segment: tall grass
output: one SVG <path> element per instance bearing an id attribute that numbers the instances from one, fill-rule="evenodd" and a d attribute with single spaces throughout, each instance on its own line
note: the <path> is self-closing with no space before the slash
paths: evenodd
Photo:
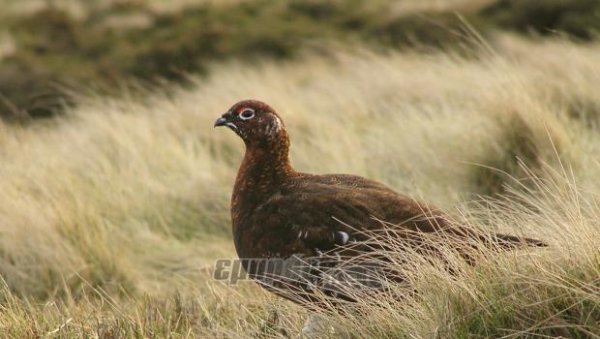
<path id="1" fill-rule="evenodd" d="M 446 268 L 448 264 L 442 265 L 425 260 L 416 254 L 402 250 L 402 243 L 398 243 L 398 257 L 392 256 L 399 270 L 415 287 L 416 293 L 406 293 L 399 299 L 394 291 L 385 298 L 374 297 L 361 302 L 364 311 L 342 316 L 332 316 L 341 334 L 352 337 L 388 337 L 392 336 L 420 338 L 443 337 L 501 337 L 506 338 L 539 337 L 594 338 L 600 336 L 600 269 L 598 216 L 600 211 L 596 202 L 596 194 L 587 192 L 576 186 L 570 173 L 547 170 L 548 179 L 535 179 L 535 188 L 522 187 L 524 191 L 512 191 L 512 197 L 487 202 L 486 206 L 471 210 L 480 214 L 474 219 L 493 227 L 518 232 L 525 230 L 531 234 L 537 228 L 540 235 L 550 246 L 544 249 L 524 249 L 506 255 L 480 248 L 475 254 L 478 264 L 471 268 L 453 252 L 440 245 L 439 249 L 455 270 L 450 274 Z M 414 264 L 407 267 L 406 261 Z"/>
<path id="2" fill-rule="evenodd" d="M 599 215 L 597 204 L 600 142 L 597 126 L 600 102 L 594 91 L 600 79 L 599 45 L 580 46 L 560 40 L 534 44 L 507 35 L 495 41 L 496 52 L 477 58 L 443 54 L 384 53 L 341 49 L 329 56 L 307 56 L 301 61 L 247 65 L 234 63 L 215 65 L 211 78 L 195 81 L 195 88 L 131 99 L 79 98 L 79 107 L 58 118 L 27 126 L 0 125 L 0 271 L 4 286 L 1 299 L 0 331 L 13 336 L 164 336 L 281 336 L 299 332 L 304 312 L 247 282 L 228 287 L 209 279 L 213 260 L 235 256 L 230 240 L 228 204 L 232 183 L 243 152 L 242 142 L 231 132 L 212 129 L 212 122 L 235 101 L 246 98 L 260 98 L 279 110 L 292 136 L 292 163 L 301 171 L 354 173 L 386 182 L 396 189 L 438 205 L 482 229 L 538 237 L 550 243 L 549 248 L 481 259 L 482 263 L 455 278 L 434 266 L 421 265 L 412 271 L 418 296 L 402 303 L 387 299 L 365 300 L 369 321 L 332 315 L 340 336 L 421 337 L 524 336 L 532 333 L 582 337 L 598 333 Z"/>

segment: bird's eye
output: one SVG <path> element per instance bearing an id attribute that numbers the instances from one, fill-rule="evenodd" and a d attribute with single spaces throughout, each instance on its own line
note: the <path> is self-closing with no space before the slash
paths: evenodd
<path id="1" fill-rule="evenodd" d="M 251 109 L 247 108 L 248 109 L 244 109 L 239 115 L 239 117 L 243 120 L 247 120 L 253 118 L 255 115 L 255 111 Z"/>

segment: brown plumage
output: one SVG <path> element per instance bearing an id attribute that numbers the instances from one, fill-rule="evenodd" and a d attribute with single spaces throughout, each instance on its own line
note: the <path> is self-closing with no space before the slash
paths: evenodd
<path id="1" fill-rule="evenodd" d="M 424 244 L 423 235 L 443 234 L 446 239 L 467 239 L 486 245 L 510 249 L 521 245 L 546 246 L 542 241 L 499 234 L 490 236 L 465 227 L 458 227 L 442 211 L 400 194 L 381 183 L 353 175 L 339 174 L 315 175 L 295 171 L 289 161 L 290 140 L 282 120 L 274 110 L 266 104 L 255 100 L 246 100 L 235 104 L 215 122 L 215 126 L 227 126 L 242 138 L 246 146 L 246 152 L 236 179 L 231 202 L 231 214 L 235 247 L 244 267 L 250 275 L 265 287 L 283 296 L 300 302 L 314 300 L 314 287 L 322 287 L 322 292 L 344 300 L 353 300 L 353 296 L 330 287 L 320 279 L 323 267 L 331 267 L 373 250 L 373 246 L 366 245 L 377 231 L 386 229 L 382 221 L 391 226 L 395 236 L 424 254 L 437 255 L 435 246 Z M 311 278 L 292 279 L 288 273 L 281 273 L 281 268 L 269 269 L 265 259 L 290 261 L 308 261 L 311 265 Z M 319 258 L 324 258 L 324 252 L 329 259 L 319 264 Z"/>

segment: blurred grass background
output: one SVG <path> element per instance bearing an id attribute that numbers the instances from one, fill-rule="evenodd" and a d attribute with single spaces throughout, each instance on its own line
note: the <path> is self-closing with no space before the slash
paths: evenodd
<path id="1" fill-rule="evenodd" d="M 305 311 L 263 291 L 249 281 L 232 287 L 209 278 L 214 259 L 235 257 L 230 235 L 229 196 L 244 146 L 232 132 L 212 129 L 213 120 L 233 103 L 244 98 L 264 99 L 280 112 L 291 133 L 293 163 L 299 170 L 320 173 L 353 173 L 385 182 L 398 190 L 433 203 L 479 228 L 541 238 L 552 245 L 546 250 L 520 252 L 470 268 L 459 279 L 425 263 L 409 274 L 421 297 L 400 302 L 391 299 L 365 300 L 366 314 L 330 315 L 331 322 L 340 325 L 337 337 L 516 337 L 531 336 L 596 337 L 600 331 L 600 236 L 598 199 L 600 102 L 596 85 L 600 83 L 599 2 L 578 0 L 332 1 L 303 0 L 269 1 L 54 1 L 4 1 L 0 19 L 0 188 L 0 308 L 0 335 L 16 337 L 286 337 L 298 334 Z"/>
<path id="2" fill-rule="evenodd" d="M 4 1 L 0 22 L 0 92 L 2 96 L 0 114 L 4 118 L 22 120 L 31 117 L 48 117 L 70 102 L 65 92 L 74 88 L 117 95 L 134 82 L 155 85 L 166 81 L 184 83 L 188 73 L 206 74 L 213 61 L 244 60 L 250 65 L 257 60 L 272 59 L 277 60 L 294 58 L 306 51 L 326 53 L 332 49 L 331 42 L 358 43 L 381 49 L 435 51 L 439 49 L 475 53 L 470 28 L 493 43 L 493 34 L 500 30 L 515 31 L 528 36 L 552 36 L 563 35 L 575 41 L 584 42 L 594 40 L 600 27 L 600 3 L 595 0 L 483 0 L 423 1 L 355 0 L 215 1 L 174 1 L 168 5 L 160 1 L 49 1 Z"/>

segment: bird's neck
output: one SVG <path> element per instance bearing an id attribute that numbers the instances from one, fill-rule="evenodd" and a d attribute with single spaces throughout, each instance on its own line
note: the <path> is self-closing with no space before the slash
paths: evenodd
<path id="1" fill-rule="evenodd" d="M 234 191 L 237 196 L 251 196 L 257 202 L 269 196 L 278 190 L 279 186 L 296 173 L 292 167 L 289 158 L 289 149 L 290 145 L 288 135 L 283 133 L 276 141 L 261 143 L 247 143 L 245 155 L 237 175 Z"/>
<path id="2" fill-rule="evenodd" d="M 249 231 L 247 227 L 252 226 L 248 222 L 256 208 L 265 202 L 280 190 L 281 186 L 288 180 L 296 174 L 289 161 L 289 140 L 285 134 L 279 141 L 266 144 L 258 144 L 246 143 L 246 150 L 244 158 L 238 172 L 231 200 L 231 213 L 234 238 L 234 242 L 239 255 L 243 257 L 251 254 L 243 252 L 245 235 Z"/>

